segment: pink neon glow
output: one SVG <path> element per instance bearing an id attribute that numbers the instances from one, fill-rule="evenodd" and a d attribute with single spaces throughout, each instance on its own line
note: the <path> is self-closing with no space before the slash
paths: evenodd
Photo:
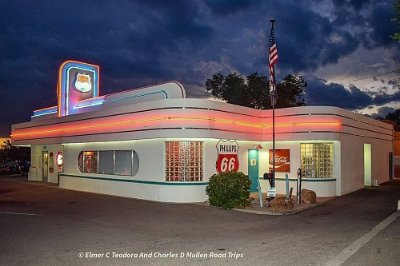
<path id="1" fill-rule="evenodd" d="M 57 106 L 50 106 L 52 107 L 48 107 L 35 110 L 32 112 L 37 112 L 49 110 L 55 108 L 57 108 Z"/>
<path id="2" fill-rule="evenodd" d="M 159 110 L 142 113 L 128 114 L 102 118 L 97 118 L 84 121 L 73 121 L 61 124 L 41 126 L 33 128 L 15 129 L 11 136 L 13 140 L 19 140 L 40 138 L 63 137 L 91 134 L 104 133 L 110 133 L 136 130 L 176 128 L 198 128 L 239 131 L 251 133 L 264 134 L 271 134 L 272 130 L 272 121 L 269 119 L 251 118 L 238 115 L 232 115 L 210 111 L 193 111 L 189 113 L 177 110 L 172 111 Z M 276 118 L 276 133 L 286 132 L 311 131 L 339 131 L 342 125 L 339 119 L 329 117 L 307 116 Z"/>

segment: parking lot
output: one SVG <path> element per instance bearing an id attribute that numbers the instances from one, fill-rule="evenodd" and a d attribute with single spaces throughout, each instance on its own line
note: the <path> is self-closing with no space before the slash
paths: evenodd
<path id="1" fill-rule="evenodd" d="M 38 183 L 27 183 L 24 177 L 0 177 L 0 255 L 3 265 L 111 265 L 175 265 L 179 264 L 196 265 L 322 265 L 335 258 L 347 247 L 362 237 L 389 216 L 396 212 L 398 199 L 400 199 L 400 182 L 397 180 L 382 186 L 364 189 L 329 201 L 320 206 L 297 214 L 284 216 L 273 216 L 252 214 L 220 209 L 202 204 L 168 204 L 65 190 L 55 186 Z M 400 265 L 400 221 L 396 217 L 393 222 L 381 230 L 364 244 L 344 263 L 348 265 Z"/>

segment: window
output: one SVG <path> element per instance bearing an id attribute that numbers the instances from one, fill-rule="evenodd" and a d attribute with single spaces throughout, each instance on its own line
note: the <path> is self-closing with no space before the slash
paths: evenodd
<path id="1" fill-rule="evenodd" d="M 124 175 L 124 176 L 128 175 L 132 175 L 132 155 L 131 151 L 115 151 L 115 174 L 120 175 Z"/>
<path id="2" fill-rule="evenodd" d="M 98 173 L 103 174 L 113 174 L 114 172 L 114 151 L 99 151 L 99 169 Z"/>
<path id="3" fill-rule="evenodd" d="M 86 152 L 81 152 L 79 155 L 78 162 L 78 166 L 81 172 L 88 173 L 96 173 L 97 171 L 97 152 L 89 151 L 84 151 Z"/>
<path id="4" fill-rule="evenodd" d="M 301 167 L 303 171 L 303 178 L 333 178 L 333 143 L 302 143 L 301 146 Z"/>
<path id="5" fill-rule="evenodd" d="M 78 166 L 79 170 L 83 173 L 88 173 L 107 174 L 112 175 L 133 176 L 137 174 L 139 167 L 139 160 L 138 156 L 136 152 L 132 150 L 120 150 L 116 151 L 110 150 L 105 151 L 83 151 L 79 154 L 78 161 Z"/>
<path id="6" fill-rule="evenodd" d="M 198 181 L 203 181 L 203 142 L 195 141 L 165 141 L 166 153 L 166 181 L 179 181 L 183 182 Z"/>

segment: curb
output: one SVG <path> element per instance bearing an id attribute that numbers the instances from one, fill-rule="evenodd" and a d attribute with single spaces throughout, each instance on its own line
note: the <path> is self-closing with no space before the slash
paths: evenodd
<path id="1" fill-rule="evenodd" d="M 287 215 L 296 214 L 301 212 L 307 210 L 314 208 L 323 204 L 325 202 L 319 202 L 321 203 L 317 203 L 308 205 L 303 205 L 307 207 L 297 209 L 279 212 L 279 211 L 262 210 L 240 209 L 238 208 L 231 209 L 233 210 L 246 213 L 251 213 L 261 215 L 280 216 Z"/>

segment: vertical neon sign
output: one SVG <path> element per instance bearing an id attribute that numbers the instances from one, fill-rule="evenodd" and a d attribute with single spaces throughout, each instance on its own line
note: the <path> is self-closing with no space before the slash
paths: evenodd
<path id="1" fill-rule="evenodd" d="M 60 66 L 58 82 L 58 116 L 65 116 L 76 113 L 77 109 L 75 108 L 80 101 L 100 96 L 99 95 L 99 66 L 77 61 L 70 61 L 65 62 Z"/>

